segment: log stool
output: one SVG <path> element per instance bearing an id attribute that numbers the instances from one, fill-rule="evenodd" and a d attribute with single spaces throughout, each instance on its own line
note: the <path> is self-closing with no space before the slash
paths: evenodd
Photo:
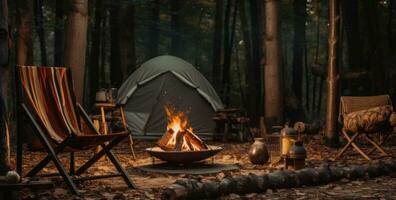
<path id="1" fill-rule="evenodd" d="M 91 116 L 93 122 L 95 126 L 100 132 L 100 133 L 105 135 L 109 134 L 109 131 L 111 134 L 111 129 L 112 128 L 108 129 L 108 122 L 113 123 L 120 120 L 124 130 L 127 130 L 126 120 L 124 112 L 123 107 L 114 103 L 95 103 L 95 107 L 99 112 L 100 110 L 100 115 L 95 115 Z M 129 135 L 129 144 L 132 155 L 134 160 L 136 159 L 135 153 L 133 147 L 133 140 L 132 135 Z M 118 111 L 120 113 L 121 119 L 113 114 Z M 109 113 L 109 115 L 105 114 Z"/>

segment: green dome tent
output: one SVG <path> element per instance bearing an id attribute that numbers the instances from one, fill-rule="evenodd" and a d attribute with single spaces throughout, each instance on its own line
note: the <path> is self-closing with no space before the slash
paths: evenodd
<path id="1" fill-rule="evenodd" d="M 148 61 L 143 64 L 133 73 L 128 78 L 120 88 L 118 92 L 117 103 L 123 105 L 128 127 L 134 136 L 140 138 L 158 138 L 164 134 L 166 130 L 167 119 L 164 107 L 169 104 L 173 106 L 176 110 L 185 112 L 195 133 L 201 137 L 212 137 L 214 133 L 215 124 L 212 118 L 215 111 L 224 107 L 218 95 L 206 78 L 189 63 L 182 59 L 172 56 L 159 56 Z"/>

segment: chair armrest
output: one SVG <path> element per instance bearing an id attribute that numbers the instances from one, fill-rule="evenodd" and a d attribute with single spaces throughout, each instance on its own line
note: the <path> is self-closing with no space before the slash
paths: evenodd
<path id="1" fill-rule="evenodd" d="M 80 115 L 91 129 L 96 131 L 95 132 L 99 135 L 101 135 L 99 131 L 94 125 L 86 112 L 83 108 L 79 103 L 77 103 L 78 111 Z"/>

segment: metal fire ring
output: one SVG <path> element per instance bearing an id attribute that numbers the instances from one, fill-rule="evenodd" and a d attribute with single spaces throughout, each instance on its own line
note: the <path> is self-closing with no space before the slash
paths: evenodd
<path id="1" fill-rule="evenodd" d="M 208 149 L 197 151 L 165 151 L 163 150 L 159 147 L 147 148 L 146 151 L 152 156 L 164 161 L 175 163 L 190 163 L 200 161 L 208 158 L 213 156 L 222 150 L 222 147 L 210 145 L 208 145 Z"/>

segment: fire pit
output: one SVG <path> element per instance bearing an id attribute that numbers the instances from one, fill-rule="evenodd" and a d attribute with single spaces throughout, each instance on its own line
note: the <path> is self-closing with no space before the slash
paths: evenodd
<path id="1" fill-rule="evenodd" d="M 211 149 L 207 149 L 198 151 L 165 151 L 159 147 L 149 148 L 145 149 L 150 155 L 160 159 L 164 161 L 176 163 L 190 163 L 200 161 L 208 158 L 213 156 L 222 150 L 222 148 L 217 146 L 207 146 Z"/>
<path id="2" fill-rule="evenodd" d="M 222 150 L 222 148 L 217 146 L 206 145 L 198 136 L 194 134 L 192 129 L 184 112 L 176 112 L 174 108 L 167 106 L 165 109 L 168 119 L 168 123 L 166 132 L 158 142 L 158 147 L 148 148 L 146 150 L 150 155 L 158 158 L 164 161 L 178 163 L 190 163 L 203 160 L 213 156 Z"/>

